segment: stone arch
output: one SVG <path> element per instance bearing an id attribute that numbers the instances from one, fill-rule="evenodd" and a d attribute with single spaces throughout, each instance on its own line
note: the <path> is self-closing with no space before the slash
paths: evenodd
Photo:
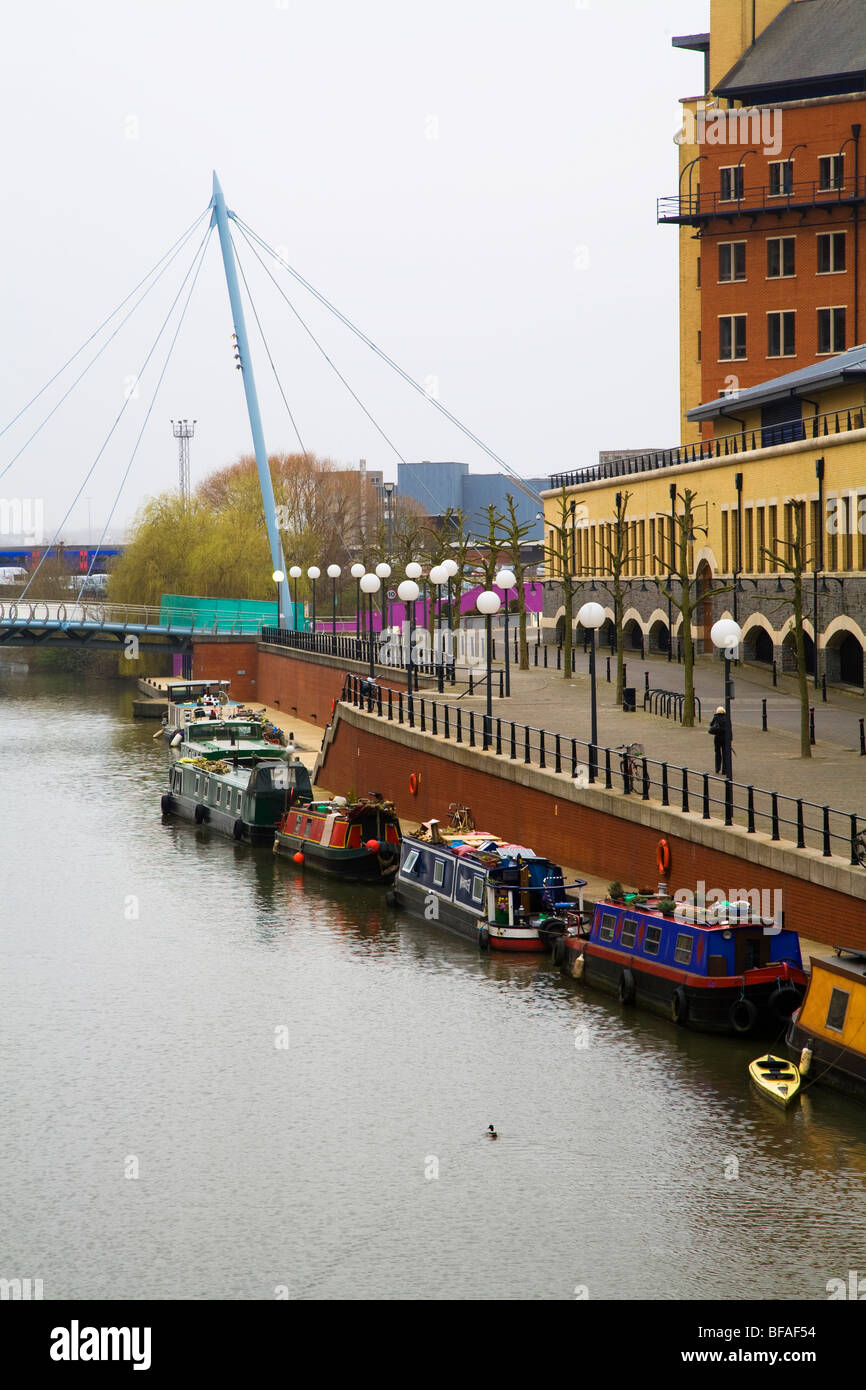
<path id="1" fill-rule="evenodd" d="M 743 658 L 747 661 L 772 665 L 775 653 L 775 635 L 771 625 L 763 614 L 752 614 L 743 627 Z"/>
<path id="2" fill-rule="evenodd" d="M 713 646 L 710 634 L 713 623 L 712 582 L 713 572 L 707 558 L 703 554 L 696 567 L 696 601 L 695 612 L 699 650 L 705 652 L 713 650 Z"/>
<path id="3" fill-rule="evenodd" d="M 790 673 L 796 672 L 796 634 L 792 625 L 782 639 L 782 671 Z M 814 676 L 815 670 L 815 642 L 804 621 L 804 656 L 806 673 L 810 676 Z"/>
<path id="4" fill-rule="evenodd" d="M 636 614 L 630 614 L 623 622 L 623 651 L 638 651 L 643 654 L 645 641 L 643 628 Z"/>
<path id="5" fill-rule="evenodd" d="M 858 624 L 845 615 L 839 615 L 828 627 L 824 636 L 825 670 L 828 682 L 861 688 L 864 684 L 864 650 L 866 643 L 863 633 Z"/>

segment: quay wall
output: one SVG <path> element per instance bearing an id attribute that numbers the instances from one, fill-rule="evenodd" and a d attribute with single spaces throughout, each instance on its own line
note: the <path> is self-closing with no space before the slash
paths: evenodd
<path id="1" fill-rule="evenodd" d="M 447 824 L 449 803 L 458 802 L 470 807 L 478 828 L 528 846 L 579 872 L 620 880 L 626 887 L 657 888 L 656 848 L 663 836 L 672 850 L 668 889 L 688 888 L 695 893 L 698 882 L 732 895 L 751 889 L 780 891 L 785 925 L 808 936 L 850 948 L 866 949 L 866 872 L 833 858 L 772 843 L 768 836 L 722 825 L 598 788 L 575 788 L 569 776 L 529 766 L 427 735 L 341 703 L 327 732 L 313 780 L 337 793 L 380 791 L 393 801 L 406 827 L 434 817 Z M 420 781 L 417 796 L 409 792 L 409 779 L 413 773 Z"/>

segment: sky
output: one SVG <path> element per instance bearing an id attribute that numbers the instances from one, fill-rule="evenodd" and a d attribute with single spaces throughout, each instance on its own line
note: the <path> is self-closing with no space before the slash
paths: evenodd
<path id="1" fill-rule="evenodd" d="M 670 446 L 678 438 L 677 229 L 655 224 L 656 197 L 675 191 L 678 100 L 702 86 L 702 56 L 671 49 L 671 36 L 707 28 L 709 0 L 353 0 L 84 0 L 7 9 L 0 67 L 5 189 L 0 268 L 5 355 L 0 381 L 0 430 L 8 424 L 206 209 L 216 168 L 230 208 L 520 475 L 528 477 L 590 464 L 601 450 Z M 212 234 L 160 387 L 157 389 L 206 219 L 67 398 L 28 442 L 134 300 L 0 438 L 0 499 L 41 508 L 46 534 L 72 542 L 122 534 L 146 498 L 178 484 L 172 417 L 197 420 L 190 453 L 192 481 L 252 450 L 241 377 L 233 368 L 230 309 L 216 234 Z M 246 313 L 268 451 L 305 449 L 354 467 L 360 458 L 395 479 L 398 458 L 465 460 L 473 471 L 494 471 L 495 464 L 271 261 L 277 282 L 381 430 L 361 411 L 237 233 L 238 252 L 296 432 L 247 303 Z M 130 390 L 180 290 L 180 299 L 132 395 Z"/>

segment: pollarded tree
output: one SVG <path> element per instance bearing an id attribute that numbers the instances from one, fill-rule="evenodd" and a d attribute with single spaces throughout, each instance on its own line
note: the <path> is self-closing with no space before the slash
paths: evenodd
<path id="1" fill-rule="evenodd" d="M 610 541 L 601 540 L 601 551 L 606 562 L 603 568 L 612 578 L 610 589 L 613 596 L 617 662 L 616 667 L 616 702 L 618 706 L 622 704 L 624 677 L 623 605 L 623 576 L 630 562 L 637 558 L 637 547 L 629 541 L 629 523 L 626 515 L 631 492 L 616 492 L 614 520 L 610 528 Z"/>
<path id="2" fill-rule="evenodd" d="M 793 588 L 792 599 L 793 614 L 790 623 L 795 635 L 795 646 L 800 712 L 801 757 L 811 759 L 809 697 L 805 656 L 803 579 L 811 563 L 814 547 L 807 544 L 805 537 L 805 502 L 801 499 L 788 499 L 786 505 L 790 510 L 792 536 L 790 540 L 778 539 L 774 548 L 762 547 L 762 552 L 775 567 L 785 570 L 791 579 Z"/>
<path id="3" fill-rule="evenodd" d="M 525 567 L 523 562 L 521 548 L 535 528 L 533 523 L 519 523 L 514 496 L 509 493 L 506 497 L 506 511 L 500 516 L 499 533 L 500 540 L 510 557 L 510 566 L 515 576 L 518 610 L 519 656 L 519 670 L 529 670 L 527 635 L 527 620 L 525 582 Z"/>
<path id="4" fill-rule="evenodd" d="M 563 590 L 564 602 L 564 631 L 562 672 L 564 680 L 571 680 L 572 637 L 575 612 L 575 597 L 584 582 L 574 575 L 571 550 L 574 540 L 574 513 L 577 507 L 586 505 L 569 497 L 567 488 L 563 486 L 556 500 L 559 513 L 559 520 L 552 525 L 548 524 L 552 533 L 552 540 L 545 543 L 543 548 L 546 562 L 550 565 L 551 577 L 556 578 Z"/>

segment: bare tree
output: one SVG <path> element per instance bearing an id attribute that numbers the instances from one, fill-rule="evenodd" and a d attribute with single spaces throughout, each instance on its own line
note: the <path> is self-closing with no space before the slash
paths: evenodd
<path id="1" fill-rule="evenodd" d="M 525 582 L 525 567 L 523 562 L 521 548 L 534 528 L 534 523 L 519 524 L 514 496 L 509 493 L 506 497 L 506 511 L 500 516 L 499 533 L 502 545 L 509 551 L 511 568 L 515 574 L 518 612 L 519 654 L 519 670 L 529 670 L 527 635 L 527 620 Z"/>
<path id="2" fill-rule="evenodd" d="M 789 498 L 786 504 L 791 510 L 792 535 L 790 540 L 778 539 L 774 548 L 761 547 L 762 552 L 773 565 L 784 570 L 791 577 L 793 590 L 792 599 L 793 614 L 790 623 L 795 635 L 795 646 L 800 712 L 801 758 L 811 759 L 809 697 L 805 656 L 805 645 L 803 621 L 804 611 L 803 578 L 810 565 L 815 547 L 805 542 L 805 500 Z"/>

